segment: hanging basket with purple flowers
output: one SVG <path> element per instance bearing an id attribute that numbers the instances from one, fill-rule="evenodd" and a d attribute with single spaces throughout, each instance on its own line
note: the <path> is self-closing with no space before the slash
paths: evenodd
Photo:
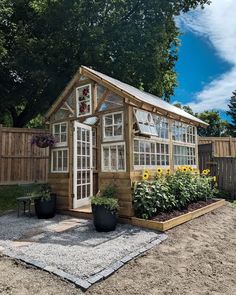
<path id="1" fill-rule="evenodd" d="M 31 145 L 35 145 L 40 148 L 53 147 L 56 143 L 57 141 L 55 137 L 51 134 L 37 134 L 39 135 L 34 135 L 31 140 Z"/>

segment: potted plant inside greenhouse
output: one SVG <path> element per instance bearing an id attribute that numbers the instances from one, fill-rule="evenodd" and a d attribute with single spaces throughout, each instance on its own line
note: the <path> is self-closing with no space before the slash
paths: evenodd
<path id="1" fill-rule="evenodd" d="M 117 223 L 117 216 L 119 205 L 118 207 L 117 192 L 117 188 L 114 186 L 109 185 L 102 193 L 98 193 L 96 196 L 92 197 L 91 203 L 92 205 L 93 220 L 96 230 L 100 232 L 106 232 L 115 230 Z"/>
<path id="2" fill-rule="evenodd" d="M 38 190 L 34 192 L 35 200 L 35 210 L 36 214 L 39 219 L 45 219 L 52 218 L 55 216 L 56 208 L 56 194 L 52 193 L 50 186 L 47 184 L 43 184 Z"/>

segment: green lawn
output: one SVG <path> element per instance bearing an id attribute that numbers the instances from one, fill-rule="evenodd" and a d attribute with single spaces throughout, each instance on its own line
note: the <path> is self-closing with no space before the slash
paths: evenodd
<path id="1" fill-rule="evenodd" d="M 24 192 L 25 188 L 19 185 L 11 185 L 7 186 L 3 185 L 4 186 L 0 186 L 0 213 L 2 213 L 9 210 L 15 210 L 17 206 L 16 199 L 16 198 L 24 195 Z M 32 185 L 32 187 L 35 187 L 39 185 L 37 185 Z"/>
<path id="2" fill-rule="evenodd" d="M 1 213 L 8 210 L 15 209 L 16 209 L 16 198 L 22 195 L 22 189 L 17 185 L 12 185 L 10 186 L 0 186 L 0 213 Z"/>

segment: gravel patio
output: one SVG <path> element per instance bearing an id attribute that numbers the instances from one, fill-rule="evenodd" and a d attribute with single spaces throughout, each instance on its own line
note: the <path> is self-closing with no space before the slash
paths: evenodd
<path id="1" fill-rule="evenodd" d="M 50 220 L 39 220 L 35 218 L 22 217 L 18 218 L 14 214 L 6 215 L 0 217 L 0 246 L 3 254 L 22 261 L 55 274 L 72 282 L 83 289 L 89 288 L 92 284 L 109 276 L 126 263 L 164 240 L 167 236 L 154 231 L 142 229 L 128 225 L 123 225 L 119 224 L 116 231 L 107 233 L 99 233 L 95 231 L 91 221 L 73 218 L 66 216 L 58 215 L 54 218 Z"/>

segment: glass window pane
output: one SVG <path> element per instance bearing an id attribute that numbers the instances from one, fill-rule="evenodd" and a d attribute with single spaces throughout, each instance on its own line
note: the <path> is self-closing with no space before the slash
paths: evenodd
<path id="1" fill-rule="evenodd" d="M 120 125 L 118 126 L 114 126 L 114 136 L 121 136 L 122 134 L 122 126 Z"/>
<path id="2" fill-rule="evenodd" d="M 105 127 L 105 137 L 112 137 L 113 135 L 113 127 L 111 126 L 109 127 Z"/>
<path id="3" fill-rule="evenodd" d="M 110 147 L 111 157 L 111 170 L 117 170 L 117 154 L 116 152 L 117 148 L 116 146 L 112 146 Z"/>
<path id="4" fill-rule="evenodd" d="M 109 149 L 108 147 L 104 147 L 103 150 L 103 158 L 104 164 L 103 162 L 104 170 L 109 170 Z"/>
<path id="5" fill-rule="evenodd" d="M 112 125 L 113 121 L 112 123 L 112 115 L 106 115 L 105 118 L 105 126 L 110 125 Z"/>
<path id="6" fill-rule="evenodd" d="M 125 169 L 124 156 L 124 147 L 125 146 L 122 145 L 118 146 L 118 170 L 123 170 Z"/>
<path id="7" fill-rule="evenodd" d="M 122 114 L 120 113 L 118 114 L 114 114 L 114 124 L 116 124 L 121 125 L 122 123 Z"/>

